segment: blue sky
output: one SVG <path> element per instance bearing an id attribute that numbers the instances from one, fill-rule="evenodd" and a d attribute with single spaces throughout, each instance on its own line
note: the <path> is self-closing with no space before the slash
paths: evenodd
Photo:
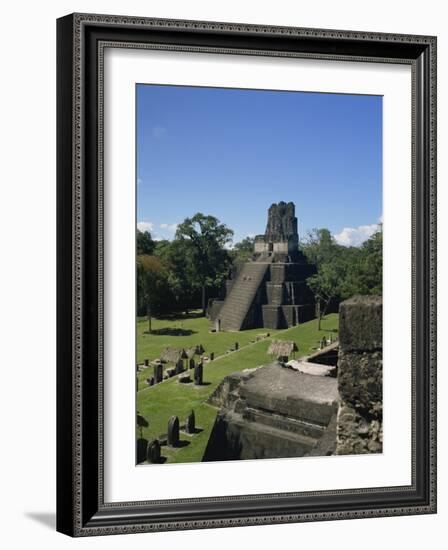
<path id="1" fill-rule="evenodd" d="M 199 211 L 217 217 L 235 231 L 235 242 L 247 236 L 264 233 L 268 208 L 273 202 L 294 201 L 299 222 L 299 236 L 316 227 L 327 227 L 341 244 L 359 244 L 373 232 L 382 214 L 382 97 L 374 96 L 149 85 L 140 84 L 137 88 L 137 218 L 139 229 L 150 230 L 155 238 L 172 238 L 177 223 Z"/>

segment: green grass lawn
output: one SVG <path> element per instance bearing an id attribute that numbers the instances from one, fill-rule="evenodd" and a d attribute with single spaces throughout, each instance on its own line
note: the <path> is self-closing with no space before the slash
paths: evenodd
<path id="1" fill-rule="evenodd" d="M 204 347 L 206 357 L 213 351 L 216 358 L 234 346 L 237 341 L 240 347 L 246 345 L 258 335 L 269 332 L 273 336 L 277 331 L 269 331 L 263 328 L 236 332 L 209 332 L 211 327 L 209 319 L 202 317 L 198 317 L 198 312 L 193 312 L 191 317 L 182 317 L 175 319 L 152 319 L 152 333 L 148 334 L 148 319 L 137 319 L 137 363 L 142 364 L 145 359 L 153 360 L 159 358 L 166 347 L 185 348 L 200 344 Z M 146 379 L 153 374 L 153 367 L 138 372 L 139 389 L 146 387 Z M 172 335 L 176 331 L 182 335 Z"/>
<path id="2" fill-rule="evenodd" d="M 197 316 L 199 312 L 193 312 L 191 317 L 181 317 L 174 319 L 152 319 L 152 334 L 148 333 L 148 320 L 140 317 L 137 322 L 137 361 L 141 364 L 145 358 L 152 360 L 158 358 L 163 350 L 168 346 L 183 348 L 191 347 L 198 344 L 202 344 L 206 355 L 213 351 L 215 356 L 220 355 L 232 346 L 237 340 L 241 346 L 248 343 L 255 335 L 268 332 L 272 334 L 276 332 L 261 328 L 236 332 L 209 332 L 211 325 L 207 318 Z M 170 332 L 178 331 L 182 334 L 173 336 Z"/>
<path id="3" fill-rule="evenodd" d="M 149 426 L 143 429 L 143 437 L 149 440 L 166 433 L 169 418 L 173 415 L 179 416 L 181 427 L 188 413 L 193 409 L 196 417 L 196 425 L 204 431 L 192 436 L 181 433 L 181 440 L 185 442 L 183 447 L 172 449 L 162 446 L 162 454 L 166 457 L 168 462 L 194 462 L 201 461 L 218 410 L 204 402 L 227 374 L 268 363 L 272 360 L 266 353 L 272 339 L 294 340 L 299 348 L 298 357 L 310 354 L 317 346 L 320 339 L 338 328 L 338 314 L 328 314 L 322 322 L 322 331 L 317 331 L 317 319 L 286 330 L 274 331 L 263 329 L 235 332 L 209 333 L 209 321 L 204 318 L 184 318 L 176 320 L 154 320 L 152 329 L 181 329 L 192 333 L 179 336 L 167 334 L 143 334 L 147 329 L 147 321 L 139 320 L 137 327 L 137 349 L 139 364 L 146 358 L 152 360 L 160 356 L 162 350 L 167 346 L 179 348 L 202 344 L 205 349 L 205 355 L 214 350 L 215 357 L 223 354 L 238 340 L 240 349 L 204 365 L 204 385 L 200 386 L 178 384 L 177 376 L 151 387 L 145 385 L 144 380 L 152 372 L 151 368 L 139 373 L 139 390 L 137 396 L 137 411 L 149 422 Z M 270 332 L 270 337 L 251 345 L 255 335 Z"/>

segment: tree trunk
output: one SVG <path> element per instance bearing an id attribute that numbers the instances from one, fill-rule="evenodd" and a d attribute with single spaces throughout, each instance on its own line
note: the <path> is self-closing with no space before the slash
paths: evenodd
<path id="1" fill-rule="evenodd" d="M 206 314 L 206 286 L 204 283 L 202 286 L 202 312 L 205 317 Z"/>
<path id="2" fill-rule="evenodd" d="M 325 302 L 325 304 L 323 308 L 322 309 L 321 304 L 319 300 L 318 311 L 318 329 L 320 332 L 321 328 L 321 322 L 327 311 L 331 298 Z"/>
<path id="3" fill-rule="evenodd" d="M 320 300 L 318 300 L 317 304 L 317 308 L 318 326 L 318 331 L 322 330 L 321 329 L 321 322 L 322 318 L 321 311 L 321 307 Z"/>
<path id="4" fill-rule="evenodd" d="M 152 331 L 152 326 L 151 309 L 149 305 L 147 307 L 148 326 L 148 331 L 151 335 Z"/>

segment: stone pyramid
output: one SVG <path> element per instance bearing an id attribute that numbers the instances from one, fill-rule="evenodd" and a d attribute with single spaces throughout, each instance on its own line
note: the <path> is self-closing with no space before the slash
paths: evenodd
<path id="1" fill-rule="evenodd" d="M 307 262 L 306 258 L 298 248 L 297 218 L 295 216 L 295 204 L 281 202 L 271 205 L 268 212 L 268 220 L 265 234 L 255 236 L 253 259 L 243 265 L 234 278 L 227 281 L 225 298 L 221 300 L 214 300 L 208 313 L 217 331 L 236 331 L 260 327 L 275 329 L 287 328 L 312 319 L 315 315 L 315 308 L 312 294 L 305 282 L 307 277 L 315 273 L 315 267 Z"/>

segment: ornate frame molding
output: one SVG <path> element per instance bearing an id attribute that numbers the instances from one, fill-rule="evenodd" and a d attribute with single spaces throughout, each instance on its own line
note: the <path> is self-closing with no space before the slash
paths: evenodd
<path id="1" fill-rule="evenodd" d="M 58 20 L 58 327 L 58 530 L 73 536 L 82 536 L 183 529 L 188 529 L 432 513 L 436 511 L 436 43 L 436 37 L 193 21 L 85 14 L 75 14 Z M 102 133 L 103 129 L 103 54 L 106 47 L 143 48 L 228 54 L 301 57 L 362 62 L 403 63 L 412 65 L 413 181 L 413 259 L 412 288 L 413 332 L 416 336 L 413 348 L 413 484 L 407 487 L 332 491 L 118 503 L 104 503 L 102 473 L 102 423 L 103 227 Z M 97 423 L 89 428 L 84 420 L 88 413 L 96 413 Z M 207 514 L 199 508 L 205 503 L 217 509 Z M 94 322 L 86 318 L 87 307 L 95 310 Z M 156 507 L 167 508 L 165 518 L 154 512 Z M 378 494 L 391 497 L 378 504 Z M 194 513 L 188 515 L 183 508 L 186 503 Z M 92 125 L 92 114 L 97 114 L 98 124 Z M 350 500 L 359 504 L 356 508 L 346 506 Z M 333 501 L 325 508 L 321 499 Z M 290 502 L 296 498 L 296 511 Z M 269 512 L 274 502 L 276 513 Z"/>

